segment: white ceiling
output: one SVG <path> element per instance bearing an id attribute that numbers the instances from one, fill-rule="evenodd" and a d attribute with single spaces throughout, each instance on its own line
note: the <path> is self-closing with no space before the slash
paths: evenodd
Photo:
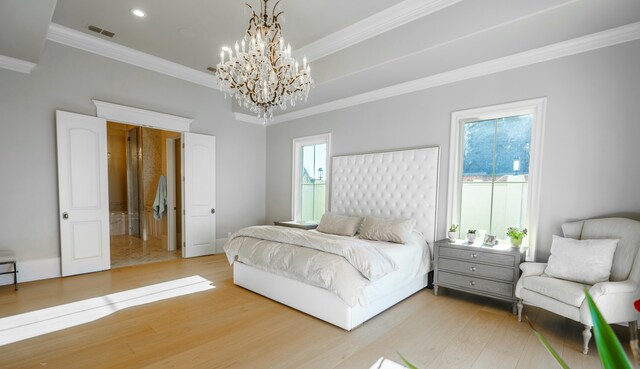
<path id="1" fill-rule="evenodd" d="M 56 2 L 56 0 L 0 0 L 0 55 L 22 60 L 32 63 L 37 63 L 44 44 L 46 35 Z"/>
<path id="2" fill-rule="evenodd" d="M 436 77 L 448 72 L 532 50 L 576 39 L 619 27 L 640 22 L 640 0 L 486 0 L 478 1 L 466 0 L 330 55 L 313 63 L 312 74 L 316 84 L 309 97 L 309 102 L 288 109 L 284 114 L 300 111 L 306 112 L 294 116 L 303 116 L 323 111 L 322 104 L 331 105 L 333 109 L 351 105 L 351 101 L 368 101 L 370 95 L 387 94 L 382 90 L 428 77 Z M 234 105 L 234 111 L 248 113 L 243 109 Z"/>
<path id="3" fill-rule="evenodd" d="M 422 18 L 319 60 L 313 64 L 313 75 L 316 85 L 309 97 L 309 104 L 300 104 L 287 110 L 294 111 L 410 81 L 438 74 L 592 34 L 640 21 L 640 0 L 592 0 L 586 1 L 564 0 L 483 0 L 482 2 L 472 1 L 463 1 L 439 12 Z M 482 17 L 476 17 L 486 7 L 493 9 L 484 13 Z"/>
<path id="4" fill-rule="evenodd" d="M 218 63 L 220 48 L 233 43 L 244 35 L 250 14 L 244 1 L 229 0 L 58 0 L 53 19 L 55 23 L 99 37 L 104 37 L 86 29 L 89 24 L 111 31 L 117 34 L 110 41 L 202 71 L 208 66 L 214 66 Z M 284 37 L 291 42 L 293 48 L 297 49 L 396 4 L 402 0 L 283 0 L 282 5 L 285 16 L 283 26 Z M 147 18 L 137 18 L 129 13 L 132 8 L 142 8 L 147 14 Z M 246 0 L 250 4 L 259 10 L 259 0 Z"/>
<path id="5" fill-rule="evenodd" d="M 492 62 L 501 63 L 503 59 L 538 50 L 554 50 L 555 45 L 569 43 L 559 55 L 570 55 L 574 47 L 582 52 L 640 38 L 640 0 L 309 0 L 282 0 L 286 21 L 283 25 L 284 35 L 295 49 L 313 55 L 312 74 L 316 82 L 307 102 L 286 111 L 281 121 L 325 111 L 363 102 L 403 90 L 402 84 L 417 82 L 421 85 L 459 80 L 451 77 L 451 73 Z M 220 46 L 231 44 L 244 35 L 249 15 L 242 0 L 59 0 L 30 0 L 0 0 L 0 68 L 3 55 L 30 61 L 37 59 L 44 43 L 44 33 L 50 22 L 46 14 L 55 6 L 53 24 L 49 30 L 48 39 L 214 88 L 215 77 L 202 71 L 218 63 Z M 86 30 L 89 24 L 114 32 L 113 39 Z M 130 15 L 130 8 L 142 8 L 148 17 L 141 19 Z M 596 41 L 593 48 L 583 42 L 584 37 Z M 234 105 L 233 110 L 242 113 L 248 112 Z M 258 0 L 245 0 L 258 7 Z M 164 59 L 173 63 L 164 62 L 148 55 Z M 605 36 L 595 36 L 603 32 L 610 32 Z"/>

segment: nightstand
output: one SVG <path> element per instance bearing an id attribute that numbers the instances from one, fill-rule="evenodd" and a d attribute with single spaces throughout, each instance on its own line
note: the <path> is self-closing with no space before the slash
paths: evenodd
<path id="1" fill-rule="evenodd" d="M 318 223 L 306 221 L 275 221 L 273 225 L 286 227 L 303 229 L 310 230 L 317 228 L 318 224 Z"/>
<path id="2" fill-rule="evenodd" d="M 513 303 L 513 313 L 517 314 L 515 291 L 515 287 L 520 274 L 519 266 L 525 259 L 525 249 L 519 248 L 512 248 L 508 242 L 494 246 L 483 246 L 482 241 L 477 241 L 471 244 L 465 240 L 452 241 L 446 239 L 435 242 L 435 261 L 434 294 L 437 295 L 439 286 L 507 301 Z"/>

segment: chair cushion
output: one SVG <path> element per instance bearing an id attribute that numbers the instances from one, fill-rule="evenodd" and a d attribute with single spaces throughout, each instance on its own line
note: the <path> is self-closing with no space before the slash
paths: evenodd
<path id="1" fill-rule="evenodd" d="M 614 253 L 619 240 L 615 239 L 581 240 L 577 240 L 569 238 L 564 238 L 554 235 L 551 248 L 551 255 L 548 261 L 548 265 L 544 273 L 552 277 L 591 285 L 600 282 L 608 281 L 611 271 Z"/>
<path id="2" fill-rule="evenodd" d="M 611 281 L 623 281 L 629 278 L 630 273 L 640 246 L 640 221 L 623 218 L 603 218 L 586 220 L 581 234 L 580 239 L 618 239 L 620 240 L 616 249 L 613 261 L 610 278 Z"/>
<path id="3" fill-rule="evenodd" d="M 585 220 L 580 220 L 582 221 L 571 222 L 563 224 L 562 227 L 564 237 L 569 238 L 576 239 L 580 239 Z"/>
<path id="4" fill-rule="evenodd" d="M 522 289 L 521 296 L 525 304 L 538 307 L 543 309 L 576 321 L 581 321 L 581 311 L 582 307 L 576 307 L 527 289 Z"/>
<path id="5" fill-rule="evenodd" d="M 523 287 L 527 289 L 549 297 L 562 302 L 579 308 L 585 299 L 585 289 L 590 287 L 589 285 L 543 276 L 533 276 L 523 278 Z"/>

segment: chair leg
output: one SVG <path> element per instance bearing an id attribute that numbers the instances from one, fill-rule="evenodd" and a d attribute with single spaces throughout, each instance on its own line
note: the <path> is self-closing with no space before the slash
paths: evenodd
<path id="1" fill-rule="evenodd" d="M 583 337 L 583 354 L 588 354 L 588 352 L 589 342 L 592 337 L 591 329 L 592 327 L 588 325 L 584 325 L 584 329 L 582 333 Z"/>
<path id="2" fill-rule="evenodd" d="M 522 314 L 524 305 L 523 304 L 523 300 L 521 299 L 517 299 L 517 308 L 518 322 L 521 322 L 522 320 Z"/>
<path id="3" fill-rule="evenodd" d="M 14 274 L 13 272 L 14 278 L 14 290 L 16 291 L 18 290 L 17 277 L 17 269 L 16 264 L 17 263 L 13 262 L 13 266 Z"/>
<path id="4" fill-rule="evenodd" d="M 637 321 L 631 321 L 627 324 L 629 325 L 630 335 L 630 347 L 634 357 L 637 361 L 640 356 L 640 349 L 638 337 L 638 328 Z"/>

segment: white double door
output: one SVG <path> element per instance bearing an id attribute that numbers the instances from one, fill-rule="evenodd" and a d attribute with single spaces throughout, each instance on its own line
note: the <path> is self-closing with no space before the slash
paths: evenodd
<path id="1" fill-rule="evenodd" d="M 56 112 L 57 131 L 58 175 L 61 245 L 61 259 L 62 275 L 66 276 L 110 269 L 109 217 L 106 119 L 59 111 Z M 183 137 L 183 210 L 183 257 L 191 257 L 211 254 L 215 253 L 215 219 L 215 137 L 184 132 Z"/>

